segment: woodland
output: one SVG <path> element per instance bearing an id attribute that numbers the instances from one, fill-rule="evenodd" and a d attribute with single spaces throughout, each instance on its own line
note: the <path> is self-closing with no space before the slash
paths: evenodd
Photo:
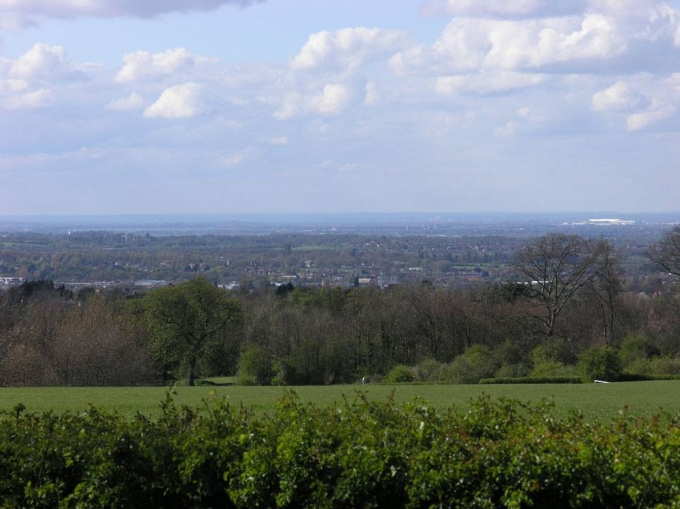
<path id="1" fill-rule="evenodd" d="M 674 228 L 644 251 L 645 263 L 631 271 L 630 252 L 604 238 L 550 233 L 531 239 L 503 240 L 515 249 L 506 251 L 503 272 L 475 283 L 441 286 L 429 279 L 388 286 L 273 284 L 266 280 L 246 283 L 234 290 L 226 290 L 198 270 L 188 279 L 148 291 L 103 290 L 85 286 L 77 291 L 48 279 L 31 279 L 0 294 L 0 383 L 4 386 L 113 386 L 165 384 L 182 379 L 192 386 L 200 377 L 232 375 L 243 385 L 308 385 L 355 383 L 359 381 L 465 383 L 527 379 L 559 380 L 673 377 L 680 374 L 680 302 L 676 280 L 680 272 L 680 227 Z"/>

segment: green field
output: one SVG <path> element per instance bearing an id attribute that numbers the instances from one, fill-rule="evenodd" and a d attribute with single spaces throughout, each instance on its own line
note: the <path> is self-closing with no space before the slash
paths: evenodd
<path id="1" fill-rule="evenodd" d="M 323 405 L 341 402 L 344 396 L 354 399 L 357 391 L 364 391 L 370 399 L 386 400 L 393 393 L 396 401 L 410 401 L 418 397 L 439 408 L 455 405 L 465 407 L 471 399 L 486 393 L 494 398 L 510 398 L 525 402 L 536 402 L 546 399 L 553 401 L 559 415 L 565 416 L 572 412 L 581 411 L 588 420 L 614 418 L 625 406 L 632 415 L 647 417 L 663 412 L 675 415 L 680 413 L 680 381 L 654 381 L 650 382 L 568 385 L 500 385 L 496 386 L 458 385 L 372 385 L 310 386 L 292 388 L 303 401 Z M 54 411 L 58 413 L 66 411 L 80 412 L 90 404 L 129 415 L 136 413 L 155 414 L 169 389 L 158 387 L 132 387 L 128 388 L 0 388 L 0 409 L 9 409 L 21 402 L 32 412 Z M 225 398 L 234 405 L 242 404 L 259 412 L 267 412 L 289 389 L 277 387 L 199 386 L 195 387 L 176 387 L 173 398 L 178 405 L 200 406 L 203 399 Z"/>

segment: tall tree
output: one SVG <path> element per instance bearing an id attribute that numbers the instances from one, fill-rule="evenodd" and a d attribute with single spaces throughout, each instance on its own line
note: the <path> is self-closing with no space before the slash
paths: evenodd
<path id="1" fill-rule="evenodd" d="M 649 256 L 651 260 L 665 269 L 669 272 L 680 277 L 680 225 L 674 227 L 671 231 L 666 232 L 661 240 L 650 248 Z"/>
<path id="2" fill-rule="evenodd" d="M 540 321 L 546 335 L 551 336 L 555 334 L 556 321 L 566 304 L 586 286 L 596 280 L 600 273 L 602 254 L 607 241 L 586 239 L 579 236 L 554 233 L 540 237 L 520 250 L 515 257 L 514 267 L 524 279 L 524 283 L 531 288 L 533 296 L 540 305 L 541 311 L 533 315 Z"/>
<path id="3" fill-rule="evenodd" d="M 617 309 L 617 298 L 621 291 L 621 282 L 622 276 L 621 259 L 623 255 L 615 250 L 609 243 L 602 241 L 598 244 L 599 255 L 598 270 L 598 277 L 589 288 L 601 319 L 601 329 L 605 346 L 609 346 L 615 336 L 615 332 Z"/>
<path id="4" fill-rule="evenodd" d="M 221 335 L 230 327 L 240 323 L 241 315 L 239 302 L 229 297 L 225 292 L 203 278 L 198 278 L 176 286 L 165 287 L 154 290 L 145 297 L 146 304 L 145 311 L 150 332 L 153 339 L 153 350 L 158 359 L 167 366 L 184 366 L 187 370 L 188 385 L 193 386 L 195 381 L 197 364 L 208 347 L 218 341 Z"/>

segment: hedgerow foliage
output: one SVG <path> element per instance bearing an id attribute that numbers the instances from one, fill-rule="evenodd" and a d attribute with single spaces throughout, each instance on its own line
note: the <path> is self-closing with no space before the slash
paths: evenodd
<path id="1" fill-rule="evenodd" d="M 169 395 L 158 418 L 139 416 L 133 419 L 91 408 L 83 414 L 30 414 L 20 407 L 0 417 L 0 499 L 5 507 L 121 507 L 134 508 L 289 507 L 478 507 L 663 507 L 680 503 L 680 428 L 675 418 L 634 419 L 624 413 L 611 423 L 586 423 L 579 415 L 557 420 L 549 403 L 529 407 L 516 401 L 479 399 L 464 411 L 455 408 L 439 413 L 422 401 L 399 405 L 391 401 L 375 403 L 360 395 L 337 406 L 319 407 L 302 403 L 292 392 L 279 402 L 271 415 L 260 417 L 221 401 L 206 402 L 204 409 L 176 408 Z"/>

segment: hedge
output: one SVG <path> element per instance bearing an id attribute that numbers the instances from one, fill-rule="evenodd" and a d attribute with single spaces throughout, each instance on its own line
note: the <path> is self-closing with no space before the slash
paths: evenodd
<path id="1" fill-rule="evenodd" d="M 440 413 L 421 400 L 406 404 L 369 401 L 361 395 L 336 406 L 320 407 L 302 403 L 290 392 L 269 416 L 254 416 L 247 408 L 231 406 L 223 401 L 207 401 L 203 409 L 177 408 L 168 397 L 157 419 L 139 415 L 132 419 L 90 408 L 85 414 L 29 414 L 21 406 L 0 416 L 0 500 L 4 508 L 34 507 L 55 508 L 124 507 L 128 508 L 319 507 L 437 507 L 484 508 L 507 507 L 666 507 L 680 504 L 680 429 L 677 418 L 665 416 L 637 420 L 624 413 L 611 422 L 590 424 L 577 415 L 557 420 L 551 404 L 525 405 L 516 401 L 479 398 L 465 411 L 453 407 Z"/>
<path id="2" fill-rule="evenodd" d="M 479 384 L 577 384 L 582 383 L 581 377 L 573 376 L 555 376 L 551 377 L 521 377 L 489 378 L 480 380 Z"/>
<path id="3" fill-rule="evenodd" d="M 617 381 L 622 382 L 650 381 L 671 380 L 680 380 L 680 375 L 662 374 L 638 374 L 624 373 L 619 376 Z"/>

